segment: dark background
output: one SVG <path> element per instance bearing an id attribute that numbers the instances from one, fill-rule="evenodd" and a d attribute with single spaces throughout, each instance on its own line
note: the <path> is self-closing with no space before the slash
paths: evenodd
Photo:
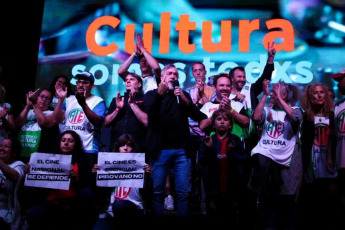
<path id="1" fill-rule="evenodd" d="M 26 1 L 0 1 L 0 64 L 2 68 L 2 73 L 0 77 L 0 83 L 6 88 L 6 101 L 12 105 L 15 116 L 21 111 L 25 102 L 25 93 L 34 89 L 37 64 L 38 45 L 39 43 L 41 26 L 44 4 L 44 0 Z"/>
<path id="2" fill-rule="evenodd" d="M 25 94 L 29 91 L 35 89 L 37 70 L 38 53 L 45 0 L 26 1 L 16 1 L 2 0 L 0 4 L 0 64 L 2 71 L 0 74 L 0 84 L 4 85 L 6 89 L 6 101 L 12 105 L 15 117 L 19 114 L 25 103 Z M 68 12 L 64 8 L 60 8 L 61 13 L 49 14 L 53 23 L 47 26 L 51 29 L 59 25 L 63 27 L 65 23 L 71 23 L 79 18 L 83 16 L 83 12 L 91 13 L 100 5 L 104 5 L 112 1 L 110 0 L 87 0 L 83 1 L 77 0 L 58 0 L 71 4 L 73 10 Z M 319 59 L 312 64 L 321 68 L 330 68 L 329 72 L 337 72 L 344 67 L 344 60 L 345 46 L 336 46 L 310 43 L 309 52 Z M 264 9 L 268 8 L 274 12 L 278 12 L 277 5 L 279 0 L 266 0 L 264 5 L 260 0 L 240 1 L 236 0 L 230 1 L 224 1 L 218 0 L 214 1 L 194 0 L 189 0 L 193 5 L 197 7 L 203 8 L 216 5 L 220 7 L 225 4 L 223 7 L 230 7 L 226 4 L 231 4 L 231 7 L 236 9 L 239 7 Z M 318 80 L 328 85 L 333 86 L 334 82 L 328 77 L 321 76 L 321 77 L 316 76 Z M 72 17 L 72 21 L 62 17 L 68 13 Z M 58 5 L 53 4 L 51 9 L 55 12 Z M 345 3 L 342 8 L 338 8 L 341 12 L 345 12 Z M 325 3 L 334 2 L 330 0 L 324 0 Z M 55 0 L 46 0 L 49 4 Z M 341 95 L 337 94 L 340 100 Z"/>

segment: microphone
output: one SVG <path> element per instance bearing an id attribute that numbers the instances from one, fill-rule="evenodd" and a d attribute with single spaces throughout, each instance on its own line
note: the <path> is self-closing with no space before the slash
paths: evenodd
<path id="1" fill-rule="evenodd" d="M 173 83 L 173 88 L 176 88 L 174 87 L 179 86 L 179 81 L 177 80 L 173 80 L 172 85 Z M 179 96 L 175 96 L 177 97 L 177 103 L 179 104 L 180 103 L 179 100 Z"/>

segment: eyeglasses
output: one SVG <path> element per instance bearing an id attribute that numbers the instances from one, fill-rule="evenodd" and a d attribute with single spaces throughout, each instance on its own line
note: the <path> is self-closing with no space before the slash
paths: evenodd
<path id="1" fill-rule="evenodd" d="M 83 81 L 79 80 L 75 83 L 83 85 L 87 85 L 91 83 L 87 81 Z"/>
<path id="2" fill-rule="evenodd" d="M 41 95 L 38 97 L 42 100 L 50 101 L 52 99 L 50 97 L 42 95 Z"/>

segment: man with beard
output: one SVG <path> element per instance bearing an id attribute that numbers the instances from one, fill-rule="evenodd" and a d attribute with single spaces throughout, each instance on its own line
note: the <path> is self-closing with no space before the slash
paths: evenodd
<path id="1" fill-rule="evenodd" d="M 244 109 L 239 112 L 235 111 L 231 106 L 231 102 L 229 98 L 231 91 L 232 83 L 230 77 L 226 73 L 222 73 L 215 76 L 214 79 L 214 83 L 215 87 L 216 97 L 214 101 L 205 103 L 201 108 L 201 112 L 205 113 L 208 118 L 207 122 L 203 122 L 201 128 L 209 134 L 211 128 L 211 117 L 214 111 L 220 108 L 223 108 L 228 110 L 233 114 L 234 120 L 237 123 L 242 127 L 249 128 L 249 118 Z"/>
<path id="2" fill-rule="evenodd" d="M 102 123 L 104 119 L 106 109 L 104 100 L 100 97 L 92 94 L 91 91 L 94 86 L 94 77 L 89 71 L 84 71 L 81 73 L 76 75 L 77 81 L 77 92 L 64 100 L 63 104 L 58 102 L 57 106 L 61 108 L 62 112 L 61 116 L 62 124 L 60 127 L 60 132 L 67 130 L 72 130 L 78 133 L 83 143 L 83 147 L 90 160 L 92 165 L 97 163 L 97 156 L 99 149 L 99 145 L 101 138 L 101 133 Z M 60 86 L 60 91 L 63 90 Z"/>
<path id="3" fill-rule="evenodd" d="M 166 181 L 170 168 L 173 169 L 177 202 L 176 212 L 178 216 L 187 216 L 189 211 L 190 173 L 190 160 L 187 154 L 186 148 L 188 143 L 189 130 L 188 117 L 200 123 L 207 118 L 193 103 L 189 94 L 178 86 L 178 70 L 173 64 L 167 64 L 162 71 L 161 82 L 157 89 L 149 91 L 145 95 L 145 106 L 148 116 L 148 127 L 146 136 L 148 153 L 151 161 L 150 165 L 153 171 L 152 176 L 152 180 L 154 192 L 152 203 L 152 214 L 160 216 L 164 214 L 164 202 L 166 185 Z"/>

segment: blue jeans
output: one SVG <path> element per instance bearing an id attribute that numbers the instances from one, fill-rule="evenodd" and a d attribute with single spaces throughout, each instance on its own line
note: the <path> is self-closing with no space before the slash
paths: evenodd
<path id="1" fill-rule="evenodd" d="M 152 202 L 152 211 L 154 215 L 162 215 L 164 212 L 164 204 L 166 183 L 166 179 L 168 175 L 170 168 L 172 167 L 174 175 L 175 183 L 175 187 L 177 202 L 177 206 L 176 210 L 178 216 L 187 216 L 188 212 L 189 200 L 189 195 L 191 187 L 191 163 L 189 158 L 187 158 L 186 154 L 184 149 L 171 149 L 167 150 L 161 150 L 158 160 L 152 162 L 152 181 L 154 190 L 154 194 Z"/>

